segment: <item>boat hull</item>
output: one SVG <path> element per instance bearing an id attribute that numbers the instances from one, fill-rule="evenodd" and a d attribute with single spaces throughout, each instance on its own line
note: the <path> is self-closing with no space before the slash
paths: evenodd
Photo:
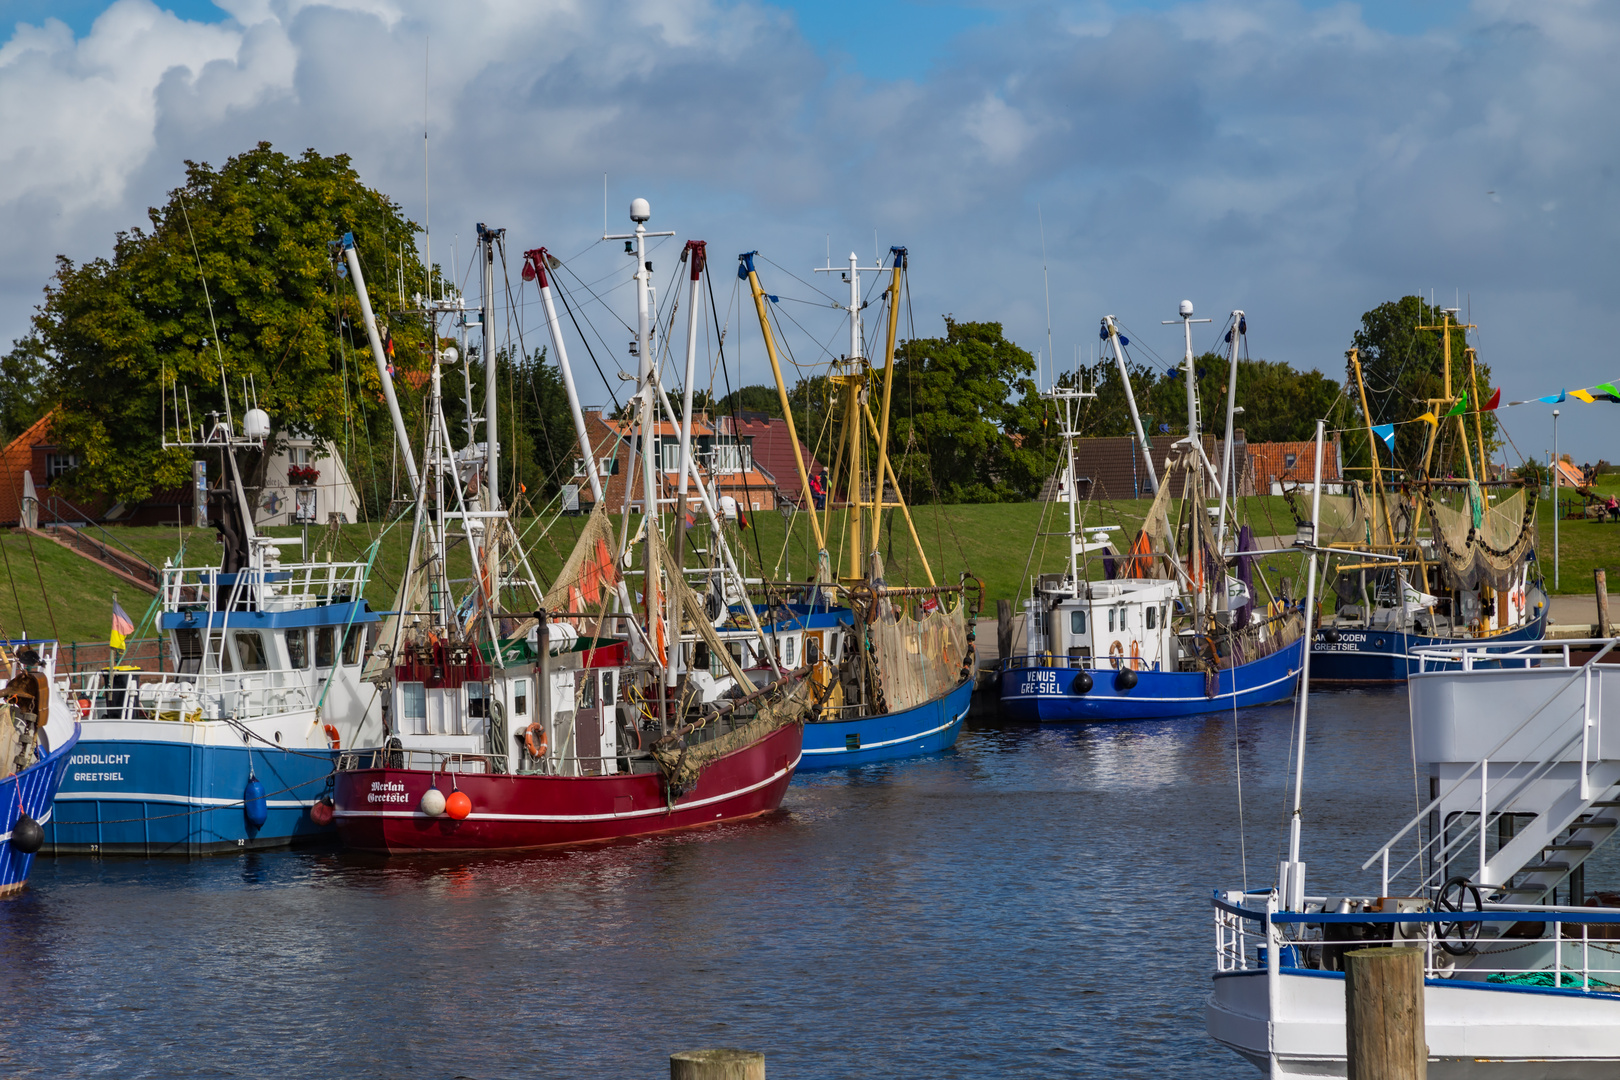
<path id="1" fill-rule="evenodd" d="M 1319 629 L 1315 632 L 1311 661 L 1312 684 L 1341 685 L 1402 683 L 1420 670 L 1420 662 L 1413 650 L 1427 646 L 1482 646 L 1537 641 L 1546 638 L 1546 613 L 1516 629 L 1489 636 L 1475 637 L 1432 636 L 1404 631 L 1333 628 L 1336 640 L 1328 641 L 1329 630 Z M 1455 669 L 1458 665 L 1439 663 L 1430 658 L 1429 670 Z"/>
<path id="2" fill-rule="evenodd" d="M 1091 689 L 1081 694 L 1073 688 L 1081 669 L 1055 666 L 1005 667 L 1002 672 L 1001 707 L 1005 718 L 1048 723 L 1112 721 L 1176 717 L 1271 703 L 1291 697 L 1299 673 L 1304 644 L 1301 638 L 1269 655 L 1217 674 L 1215 693 L 1207 693 L 1207 679 L 1203 672 L 1167 672 L 1148 670 L 1137 672 L 1137 684 L 1128 690 L 1118 688 L 1114 669 L 1085 669 L 1092 679 Z"/>
<path id="3" fill-rule="evenodd" d="M 57 811 L 46 830 L 45 852 L 55 854 L 195 855 L 276 847 L 335 839 L 334 827 L 314 824 L 309 809 L 327 791 L 337 752 L 317 747 L 291 749 L 272 744 L 277 731 L 258 732 L 257 727 L 289 728 L 288 718 L 242 724 L 257 736 L 247 743 L 238 729 L 219 722 L 145 721 L 91 721 L 72 758 L 58 796 Z M 266 822 L 257 828 L 248 821 L 243 798 L 251 774 L 264 786 L 268 805 Z"/>
<path id="4" fill-rule="evenodd" d="M 35 855 L 16 850 L 11 843 L 12 833 L 21 815 L 25 813 L 48 830 L 52 821 L 58 790 L 80 738 L 80 728 L 76 723 L 71 737 L 64 745 L 51 751 L 41 760 L 21 772 L 0 781 L 0 826 L 4 830 L 0 837 L 0 896 L 11 895 L 25 886 Z"/>
<path id="5" fill-rule="evenodd" d="M 857 718 L 806 722 L 803 755 L 800 771 L 863 765 L 875 762 L 942 751 L 955 745 L 970 706 L 973 684 L 971 680 L 965 680 L 950 692 L 914 708 L 895 713 Z"/>
<path id="6" fill-rule="evenodd" d="M 442 772 L 388 767 L 340 770 L 335 783 L 336 821 L 343 845 L 357 850 L 390 853 L 529 850 L 593 844 L 749 818 L 777 810 L 802 754 L 802 728 L 790 723 L 747 746 L 714 761 L 702 770 L 693 789 L 669 805 L 659 772 L 580 777 Z M 452 786 L 470 797 L 473 811 L 463 820 L 425 815 L 418 808 L 422 795 L 434 785 L 448 795 Z"/>
<path id="7" fill-rule="evenodd" d="M 1457 979 L 1427 979 L 1424 992 L 1425 1037 L 1429 1048 L 1428 1076 L 1434 1079 L 1487 1076 L 1511 1080 L 1581 1080 L 1620 1075 L 1620 995 L 1488 984 Z M 1283 968 L 1278 977 L 1276 1017 L 1272 1016 L 1265 969 L 1217 974 L 1205 1009 L 1208 1034 L 1273 1077 L 1342 1077 L 1346 1075 L 1345 994 L 1342 973 Z"/>

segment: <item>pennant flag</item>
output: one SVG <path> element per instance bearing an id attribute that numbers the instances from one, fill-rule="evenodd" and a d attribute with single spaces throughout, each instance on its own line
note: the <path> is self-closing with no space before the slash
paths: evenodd
<path id="1" fill-rule="evenodd" d="M 1385 443 L 1389 450 L 1393 452 L 1395 436 L 1395 425 L 1392 423 L 1380 425 L 1374 425 L 1371 429 L 1374 434 Z"/>
<path id="2" fill-rule="evenodd" d="M 1481 411 L 1495 411 L 1499 407 L 1501 395 L 1501 391 L 1498 387 L 1492 394 L 1490 398 Z"/>
<path id="3" fill-rule="evenodd" d="M 1467 410 L 1468 396 L 1465 391 L 1453 406 L 1448 411 L 1445 415 L 1446 418 L 1462 415 Z"/>
<path id="4" fill-rule="evenodd" d="M 1430 411 L 1416 418 L 1413 422 L 1421 421 L 1430 423 L 1431 425 L 1438 426 L 1438 419 L 1432 411 Z"/>
<path id="5" fill-rule="evenodd" d="M 1592 394 L 1583 389 L 1569 392 L 1568 396 L 1582 401 L 1586 403 L 1593 403 L 1595 400 Z"/>
<path id="6" fill-rule="evenodd" d="M 739 511 L 737 517 L 737 521 L 740 529 L 747 530 L 751 528 L 751 524 L 748 520 L 747 516 Z"/>
<path id="7" fill-rule="evenodd" d="M 696 521 L 695 516 L 692 512 L 688 511 L 685 516 L 684 520 L 685 524 L 684 527 L 688 530 L 692 529 L 695 525 Z"/>
<path id="8" fill-rule="evenodd" d="M 939 610 L 941 606 L 940 602 L 936 596 L 929 596 L 920 604 L 921 610 L 925 613 L 932 613 Z"/>
<path id="9" fill-rule="evenodd" d="M 1597 396 L 1605 398 L 1612 402 L 1620 402 L 1620 388 L 1618 388 L 1612 383 L 1603 383 L 1593 388 Z"/>
<path id="10" fill-rule="evenodd" d="M 1558 394 L 1545 396 L 1535 399 L 1540 402 L 1551 404 L 1561 404 L 1567 399 L 1567 391 L 1561 390 Z"/>
<path id="11" fill-rule="evenodd" d="M 111 628 L 109 643 L 113 649 L 123 651 L 126 647 L 127 635 L 132 634 L 135 628 L 133 622 L 114 598 L 112 612 Z"/>

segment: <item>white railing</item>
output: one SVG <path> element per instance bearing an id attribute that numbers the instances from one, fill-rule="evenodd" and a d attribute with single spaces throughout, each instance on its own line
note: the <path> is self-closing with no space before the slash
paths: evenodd
<path id="1" fill-rule="evenodd" d="M 1390 882 L 1428 857 L 1431 868 L 1413 892 L 1435 888 L 1453 858 L 1477 842 L 1479 857 L 1479 882 L 1486 879 L 1488 829 L 1515 800 L 1566 760 L 1578 742 L 1580 746 L 1580 798 L 1591 800 L 1591 732 L 1596 720 L 1591 687 L 1599 663 L 1620 641 L 1616 639 L 1579 639 L 1560 643 L 1565 668 L 1571 667 L 1570 646 L 1590 645 L 1596 654 L 1556 682 L 1552 694 L 1416 814 L 1407 824 L 1360 866 L 1367 871 L 1376 861 L 1382 864 L 1381 896 L 1390 894 Z M 1443 673 L 1450 678 L 1541 665 L 1548 657 L 1541 642 L 1489 646 L 1424 646 L 1413 650 L 1420 657 L 1420 674 L 1428 673 L 1428 663 L 1462 664 L 1462 671 L 1451 668 Z M 1440 834 L 1418 844 L 1414 853 L 1390 873 L 1390 850 L 1416 828 L 1420 834 L 1422 822 L 1477 776 L 1479 795 L 1468 820 L 1447 841 L 1448 823 L 1442 823 Z M 1555 723 L 1527 750 L 1517 749 L 1506 762 L 1498 755 L 1563 695 L 1569 687 L 1582 678 L 1586 681 L 1583 716 L 1575 731 L 1548 750 L 1542 749 L 1564 729 Z M 1493 791 L 1489 776 L 1492 759 L 1501 764 L 1530 765 L 1529 770 L 1515 769 L 1497 781 L 1499 788 Z"/>
<path id="2" fill-rule="evenodd" d="M 1399 946 L 1423 950 L 1425 979 L 1555 988 L 1586 993 L 1620 994 L 1620 908 L 1483 905 L 1483 910 L 1391 912 L 1364 909 L 1380 902 L 1372 898 L 1345 899 L 1334 912 L 1324 911 L 1326 897 L 1307 897 L 1306 912 L 1269 911 L 1273 894 L 1230 891 L 1213 896 L 1218 973 L 1270 970 L 1270 949 L 1275 948 L 1277 969 L 1344 970 L 1344 954 L 1370 946 Z"/>
<path id="3" fill-rule="evenodd" d="M 360 600 L 363 594 L 367 568 L 364 562 L 300 563 L 251 567 L 228 576 L 217 567 L 165 567 L 163 571 L 162 597 L 164 610 L 175 611 L 186 609 L 286 611 Z"/>
<path id="4" fill-rule="evenodd" d="M 190 721 L 234 719 L 255 719 L 312 710 L 314 705 L 306 672 L 290 669 L 208 675 L 102 669 L 74 673 L 62 677 L 68 699 L 79 707 L 84 720 L 159 720 Z"/>

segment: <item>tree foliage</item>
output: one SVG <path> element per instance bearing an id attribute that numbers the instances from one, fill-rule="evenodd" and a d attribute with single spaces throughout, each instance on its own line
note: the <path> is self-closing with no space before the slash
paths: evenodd
<path id="1" fill-rule="evenodd" d="M 161 447 L 160 395 L 187 393 L 194 422 L 227 405 L 240 418 L 245 380 L 279 432 L 354 443 L 350 422 L 356 395 L 377 399 L 378 376 L 362 350 L 342 357 L 339 342 L 359 321 L 354 289 L 340 277 L 331 244 L 346 232 L 354 233 L 375 300 L 392 293 L 394 282 L 420 271 L 413 237 L 417 229 L 385 195 L 363 185 L 346 155 L 324 156 L 310 150 L 294 159 L 262 143 L 218 168 L 187 161 L 187 182 L 149 212 L 150 228 L 117 233 L 112 256 L 78 264 L 62 256 L 33 325 L 55 380 L 61 409 L 51 431 L 58 444 L 77 453 L 80 465 L 67 479 L 71 488 L 134 501 L 186 482 L 192 451 Z M 400 317 L 391 328 L 399 367 L 421 369 L 432 339 L 424 323 Z M 371 408 L 373 442 L 392 439 L 385 410 Z"/>
<path id="2" fill-rule="evenodd" d="M 1429 475 L 1464 474 L 1466 467 L 1463 438 L 1465 432 L 1476 473 L 1480 467 L 1473 414 L 1437 424 L 1406 423 L 1432 410 L 1442 417 L 1447 406 L 1432 403 L 1446 397 L 1444 335 L 1438 330 L 1445 313 L 1416 295 L 1385 303 L 1365 313 L 1351 343 L 1358 352 L 1373 424 L 1396 423 L 1395 467 L 1413 477 L 1421 474 L 1432 433 L 1435 445 L 1427 467 Z M 1488 399 L 1492 390 L 1490 365 L 1476 358 L 1472 374 L 1464 330 L 1451 331 L 1451 390 L 1453 398 L 1467 391 L 1470 411 Z M 1487 454 L 1493 454 L 1499 443 L 1495 415 L 1485 412 L 1479 418 Z M 1358 427 L 1368 422 L 1362 415 L 1352 367 L 1347 360 L 1348 395 Z M 1364 467 L 1367 461 L 1366 438 L 1345 440 Z M 1387 467 L 1387 455 L 1380 458 Z"/>
<path id="3" fill-rule="evenodd" d="M 9 443 L 43 416 L 55 401 L 56 389 L 48 355 L 37 337 L 30 337 L 13 341 L 13 350 L 0 358 L 0 446 Z"/>

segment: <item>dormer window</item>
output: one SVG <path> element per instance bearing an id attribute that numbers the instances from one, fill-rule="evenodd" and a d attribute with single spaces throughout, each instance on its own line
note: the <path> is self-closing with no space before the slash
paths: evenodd
<path id="1" fill-rule="evenodd" d="M 45 471 L 47 482 L 55 479 L 74 469 L 78 464 L 77 455 L 53 452 L 48 452 L 45 457 L 46 463 Z"/>

